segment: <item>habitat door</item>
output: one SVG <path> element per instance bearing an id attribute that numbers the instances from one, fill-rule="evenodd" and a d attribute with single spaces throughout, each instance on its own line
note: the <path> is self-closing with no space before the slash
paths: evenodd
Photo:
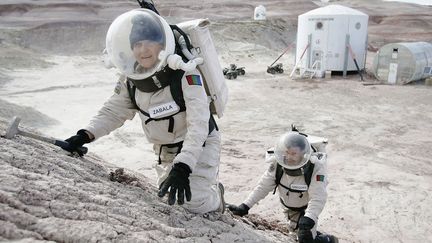
<path id="1" fill-rule="evenodd" d="M 388 80 L 387 80 L 389 84 L 395 84 L 397 79 L 397 74 L 398 64 L 396 63 L 390 63 L 389 66 Z"/>

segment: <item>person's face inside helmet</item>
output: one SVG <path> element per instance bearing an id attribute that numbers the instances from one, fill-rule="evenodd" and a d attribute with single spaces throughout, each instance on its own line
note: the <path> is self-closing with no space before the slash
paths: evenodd
<path id="1" fill-rule="evenodd" d="M 284 159 L 286 164 L 290 166 L 296 166 L 300 164 L 302 160 L 303 156 L 303 151 L 298 147 L 288 147 L 285 152 L 285 157 Z"/>
<path id="2" fill-rule="evenodd" d="M 158 57 L 160 52 L 163 48 L 163 45 L 157 42 L 152 41 L 148 40 L 137 41 L 133 46 L 133 53 L 135 58 L 140 65 L 141 66 L 146 69 L 149 69 L 155 66 L 155 65 L 158 61 Z"/>

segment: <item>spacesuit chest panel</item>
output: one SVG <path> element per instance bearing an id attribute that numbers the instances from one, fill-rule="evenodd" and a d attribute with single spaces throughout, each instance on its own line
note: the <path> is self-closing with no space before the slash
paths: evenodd
<path id="1" fill-rule="evenodd" d="M 150 118 L 159 119 L 169 117 L 174 115 L 180 111 L 180 108 L 174 100 L 171 93 L 169 85 L 167 87 L 152 93 L 147 93 L 136 91 L 136 98 L 138 106 L 149 114 Z"/>
<path id="2" fill-rule="evenodd" d="M 295 176 L 295 177 L 284 174 L 281 179 L 280 184 L 278 188 L 279 195 L 285 206 L 297 208 L 307 205 L 309 198 L 308 191 L 308 187 L 306 183 L 303 175 L 299 176 Z"/>
<path id="3" fill-rule="evenodd" d="M 147 138 L 149 142 L 157 144 L 170 144 L 175 143 L 184 139 L 184 136 L 187 130 L 186 125 L 186 113 L 179 109 L 171 94 L 170 87 L 168 86 L 155 92 L 149 93 L 141 92 L 137 90 L 135 94 L 135 97 L 137 105 L 140 110 L 139 114 L 142 121 L 142 126 Z M 153 111 L 155 118 L 150 115 Z"/>
<path id="4" fill-rule="evenodd" d="M 167 115 L 172 115 L 176 113 L 180 110 L 180 108 L 174 101 L 170 101 L 172 102 L 169 102 L 154 106 L 149 108 L 149 114 L 152 119 L 161 118 Z"/>

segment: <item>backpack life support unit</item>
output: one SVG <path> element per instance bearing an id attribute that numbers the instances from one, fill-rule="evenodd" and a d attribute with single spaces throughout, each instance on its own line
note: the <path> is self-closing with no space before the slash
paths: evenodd
<path id="1" fill-rule="evenodd" d="M 187 36 L 185 37 L 175 33 L 176 40 L 178 40 L 182 50 L 182 53 L 189 59 L 199 57 L 203 58 L 204 63 L 198 66 L 198 69 L 202 75 L 204 80 L 204 86 L 207 94 L 210 100 L 210 109 L 212 114 L 216 114 L 218 118 L 222 117 L 228 98 L 228 90 L 216 50 L 209 30 L 210 21 L 207 19 L 198 19 L 180 23 L 177 26 L 184 31 Z M 187 37 L 189 39 L 192 49 L 189 50 L 186 44 Z"/>

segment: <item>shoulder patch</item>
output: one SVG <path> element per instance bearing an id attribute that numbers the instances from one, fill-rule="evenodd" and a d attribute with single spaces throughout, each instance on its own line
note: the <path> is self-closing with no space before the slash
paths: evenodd
<path id="1" fill-rule="evenodd" d="M 201 76 L 199 75 L 187 75 L 186 78 L 189 85 L 197 85 L 202 86 Z"/>
<path id="2" fill-rule="evenodd" d="M 322 175 L 316 175 L 316 181 L 324 181 L 324 177 L 326 176 Z"/>
<path id="3" fill-rule="evenodd" d="M 115 93 L 119 95 L 121 91 L 122 86 L 120 81 L 118 81 L 116 86 L 114 90 L 114 94 Z"/>
<path id="4" fill-rule="evenodd" d="M 268 170 L 270 171 L 268 172 L 273 172 L 276 168 L 276 164 L 275 163 L 271 163 Z"/>

